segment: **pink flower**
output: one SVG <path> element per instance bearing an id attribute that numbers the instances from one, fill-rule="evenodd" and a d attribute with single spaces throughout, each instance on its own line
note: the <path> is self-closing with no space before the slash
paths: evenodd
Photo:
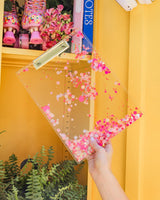
<path id="1" fill-rule="evenodd" d="M 57 8 L 57 10 L 61 12 L 63 10 L 64 6 L 62 5 L 58 5 Z"/>
<path id="2" fill-rule="evenodd" d="M 70 19 L 70 15 L 65 13 L 66 14 L 62 15 L 62 18 L 67 21 L 68 20 Z"/>
<path id="3" fill-rule="evenodd" d="M 53 46 L 59 42 L 60 40 L 64 39 L 64 38 L 68 40 L 70 38 L 74 31 L 73 30 L 73 22 L 71 22 L 71 19 L 69 14 L 63 14 L 60 12 L 64 9 L 63 5 L 58 5 L 56 9 L 53 8 L 46 10 L 46 12 L 44 16 L 42 24 L 41 24 L 39 29 L 40 31 L 40 33 L 43 39 L 46 43 L 46 47 L 49 48 Z"/>

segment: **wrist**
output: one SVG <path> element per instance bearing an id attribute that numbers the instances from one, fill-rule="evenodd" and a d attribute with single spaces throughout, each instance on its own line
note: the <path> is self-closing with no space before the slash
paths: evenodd
<path id="1" fill-rule="evenodd" d="M 100 169 L 96 170 L 94 173 L 91 173 L 92 177 L 96 183 L 97 182 L 100 180 L 100 181 L 104 179 L 107 179 L 111 174 L 112 176 L 112 172 L 111 169 L 107 168 L 102 168 L 104 169 Z"/>

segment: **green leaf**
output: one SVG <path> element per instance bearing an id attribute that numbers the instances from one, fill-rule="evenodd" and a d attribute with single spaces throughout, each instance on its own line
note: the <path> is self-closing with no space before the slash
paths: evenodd
<path id="1" fill-rule="evenodd" d="M 0 132 L 1 135 L 3 133 L 7 131 L 5 130 L 1 131 Z"/>
<path id="2" fill-rule="evenodd" d="M 8 11 L 8 12 L 12 11 L 12 7 L 13 3 L 9 0 L 5 0 L 4 5 L 4 11 Z"/>

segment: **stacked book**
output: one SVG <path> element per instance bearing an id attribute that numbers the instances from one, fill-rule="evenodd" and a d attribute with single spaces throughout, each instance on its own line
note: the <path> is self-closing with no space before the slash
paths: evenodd
<path id="1" fill-rule="evenodd" d="M 74 26 L 76 30 L 76 32 L 81 33 L 83 33 L 84 37 L 77 37 L 76 35 L 72 37 L 72 41 L 71 52 L 74 53 L 78 50 L 78 52 L 81 52 L 82 50 L 86 50 L 85 47 L 87 47 L 87 51 L 90 53 L 92 51 L 93 37 L 93 32 L 94 14 L 94 0 L 74 0 L 73 13 L 73 18 Z"/>

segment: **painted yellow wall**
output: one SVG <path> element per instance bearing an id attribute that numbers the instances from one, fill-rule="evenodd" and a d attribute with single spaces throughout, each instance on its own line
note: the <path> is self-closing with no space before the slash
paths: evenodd
<path id="1" fill-rule="evenodd" d="M 97 4 L 96 9 L 97 12 L 95 20 L 95 35 L 94 42 L 97 49 L 99 53 L 103 58 L 103 59 L 113 71 L 120 80 L 126 89 L 128 85 L 128 75 L 129 53 L 129 13 L 120 7 L 118 3 L 114 0 L 96 0 Z M 112 140 L 114 151 L 112 165 L 112 170 L 114 174 L 123 188 L 124 188 L 125 184 L 125 166 L 126 144 L 126 130 L 114 138 Z M 104 108 L 106 104 L 104 97 L 98 97 L 95 103 L 95 115 L 97 119 L 103 119 L 105 116 Z M 95 183 L 91 179 L 89 175 L 89 199 L 96 200 L 101 199 L 96 187 Z M 98 92 L 105 90 L 104 80 L 104 76 L 101 76 L 101 74 L 96 74 L 96 83 Z"/>
<path id="2" fill-rule="evenodd" d="M 128 67 L 129 45 L 128 40 L 129 42 L 129 13 L 125 12 L 115 1 L 111 0 L 101 0 L 98 6 L 99 12 L 98 10 L 97 23 L 97 36 L 96 40 L 99 40 L 95 43 L 97 44 L 97 49 L 100 53 L 107 64 L 112 70 L 112 71 L 119 79 L 126 89 L 128 85 Z M 115 175 L 118 179 L 121 185 L 124 187 L 125 165 L 125 150 L 126 136 L 125 131 L 112 140 L 114 150 L 112 170 Z M 97 119 L 101 119 L 105 118 L 105 114 L 104 109 L 106 102 L 104 98 L 101 97 L 97 99 L 95 106 L 95 115 Z M 98 91 L 104 91 L 105 87 L 103 78 L 104 78 L 101 74 L 97 74 L 96 78 L 96 82 Z"/>
<path id="3" fill-rule="evenodd" d="M 143 118 L 136 123 L 135 125 L 128 128 L 127 143 L 126 170 L 126 191 L 130 200 L 160 200 L 160 182 L 159 184 L 160 176 L 160 158 L 159 160 L 160 147 L 159 143 L 160 139 L 159 127 L 160 97 L 159 93 L 160 89 L 160 35 L 160 1 L 155 1 L 152 5 L 148 5 L 140 6 L 140 5 L 131 12 L 130 21 L 130 55 L 129 64 L 129 93 L 135 97 L 135 102 L 139 104 L 144 114 Z"/>
<path id="4" fill-rule="evenodd" d="M 19 158 L 21 160 L 28 156 L 29 154 L 32 155 L 38 151 L 41 147 L 41 145 L 49 146 L 54 145 L 56 153 L 55 154 L 55 160 L 61 160 L 63 156 L 61 151 L 58 149 L 62 149 L 62 144 L 59 139 L 53 131 L 49 124 L 40 111 L 25 89 L 16 76 L 16 72 L 20 69 L 15 67 L 7 67 L 2 64 L 2 79 L 0 93 L 0 126 L 2 130 L 5 129 L 6 133 L 1 135 L 0 144 L 1 144 L 0 151 L 0 159 L 6 160 L 9 155 L 14 152 Z"/>
<path id="5" fill-rule="evenodd" d="M 130 200 L 147 200 L 151 199 L 156 200 L 160 200 L 160 194 L 159 190 L 160 184 L 160 160 L 158 156 L 160 151 L 159 139 L 160 141 L 159 127 L 160 97 L 159 93 L 160 89 L 160 80 L 159 76 L 160 72 L 159 62 L 160 48 L 160 1 L 156 1 L 151 5 L 138 5 L 134 10 L 130 12 L 130 16 L 113 1 L 105 1 L 101 0 L 98 4 L 98 10 L 99 8 L 96 24 L 96 45 L 103 57 L 111 67 L 115 69 L 118 76 L 126 87 L 128 82 L 128 88 L 130 97 L 129 100 L 133 98 L 135 104 L 140 106 L 144 114 L 143 118 L 135 123 L 134 125 L 128 128 L 126 137 L 121 134 L 112 140 L 114 151 L 112 170 L 123 188 L 124 188 Z M 97 99 L 95 110 L 95 116 L 103 117 L 103 99 Z M 92 181 L 91 199 L 100 199 L 94 183 Z M 99 90 L 104 90 L 102 77 L 98 76 L 97 75 L 96 80 Z M 119 35 L 120 40 L 115 40 L 115 36 Z M 126 160 L 125 157 L 125 143 L 126 145 Z M 120 25 L 122 29 L 118 29 Z M 121 145 L 117 143 L 121 141 Z M 121 171 L 119 171 L 120 167 L 121 165 Z"/>

